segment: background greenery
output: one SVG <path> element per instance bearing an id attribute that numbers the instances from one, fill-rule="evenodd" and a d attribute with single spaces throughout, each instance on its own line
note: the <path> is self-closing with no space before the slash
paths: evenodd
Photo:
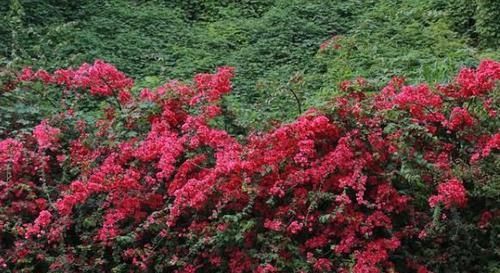
<path id="1" fill-rule="evenodd" d="M 228 65 L 237 67 L 234 94 L 225 100 L 226 109 L 235 117 L 231 122 L 238 130 L 257 129 L 268 126 L 275 120 L 289 120 L 310 106 L 320 107 L 337 91 L 339 82 L 361 76 L 370 79 L 370 84 L 377 86 L 384 84 L 392 75 L 403 75 L 411 82 L 442 82 L 464 65 L 474 65 L 483 57 L 499 59 L 500 27 L 500 2 L 493 0 L 459 0 L 455 1 L 435 0 L 404 1 L 392 0 L 367 1 L 355 0 L 194 0 L 6 0 L 11 5 L 0 5 L 0 52 L 1 66 L 14 67 L 29 65 L 50 70 L 61 67 L 74 66 L 99 58 L 112 63 L 136 79 L 140 86 L 152 86 L 169 79 L 189 79 L 196 72 L 212 71 L 217 66 Z M 341 36 L 339 49 L 319 50 L 320 43 L 336 35 Z"/>

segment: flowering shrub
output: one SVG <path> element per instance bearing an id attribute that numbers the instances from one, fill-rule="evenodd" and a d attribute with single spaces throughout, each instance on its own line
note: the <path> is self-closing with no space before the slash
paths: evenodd
<path id="1" fill-rule="evenodd" d="M 463 69 L 453 83 L 433 87 L 423 84 L 415 86 L 405 85 L 403 79 L 395 78 L 379 92 L 366 96 L 371 87 L 359 79 L 352 83 L 344 82 L 344 94 L 332 100 L 327 110 L 310 110 L 293 122 L 266 132 L 254 133 L 240 141 L 213 124 L 221 113 L 220 98 L 231 91 L 232 68 L 222 67 L 213 74 L 198 74 L 192 83 L 170 82 L 153 90 L 145 89 L 135 92 L 132 80 L 109 64 L 99 61 L 73 69 L 58 70 L 52 73 L 27 69 L 9 84 L 9 92 L 23 92 L 41 82 L 49 91 L 61 93 L 59 113 L 45 117 L 31 132 L 0 140 L 0 264 L 3 272 L 232 272 L 345 272 L 366 273 L 389 272 L 483 272 L 495 267 L 498 223 L 498 186 L 500 137 L 496 112 L 499 102 L 500 63 L 486 59 L 475 69 Z M 97 101 L 98 108 L 91 111 L 79 102 Z"/>

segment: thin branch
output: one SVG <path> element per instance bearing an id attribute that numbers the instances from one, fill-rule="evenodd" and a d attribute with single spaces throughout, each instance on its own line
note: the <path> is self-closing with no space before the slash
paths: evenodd
<path id="1" fill-rule="evenodd" d="M 291 92 L 295 99 L 297 104 L 298 109 L 298 113 L 299 115 L 302 114 L 302 105 L 300 100 L 298 96 L 293 90 L 291 87 L 287 86 L 287 88 L 286 89 Z"/>

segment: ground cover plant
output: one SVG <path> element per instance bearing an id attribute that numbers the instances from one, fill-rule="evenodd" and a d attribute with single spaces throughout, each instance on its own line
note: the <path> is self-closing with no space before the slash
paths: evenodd
<path id="1" fill-rule="evenodd" d="M 462 68 L 450 83 L 438 84 L 406 84 L 404 78 L 394 77 L 384 87 L 372 86 L 364 77 L 342 82 L 340 94 L 331 98 L 321 109 L 308 109 L 294 121 L 239 137 L 227 132 L 232 125 L 225 119 L 221 99 L 232 91 L 233 67 L 220 67 L 212 74 L 197 74 L 191 82 L 170 81 L 155 88 L 137 88 L 132 79 L 108 63 L 99 60 L 89 64 L 49 72 L 42 70 L 2 71 L 1 91 L 0 172 L 0 265 L 2 272 L 172 272 L 183 273 L 206 272 L 346 272 L 365 273 L 388 272 L 496 272 L 498 265 L 500 134 L 498 121 L 500 63 L 485 59 L 474 68 Z"/>

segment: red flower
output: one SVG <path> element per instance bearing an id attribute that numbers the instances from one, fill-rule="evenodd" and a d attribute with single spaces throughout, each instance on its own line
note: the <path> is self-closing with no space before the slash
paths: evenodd
<path id="1" fill-rule="evenodd" d="M 331 272 L 332 270 L 332 264 L 329 259 L 324 258 L 320 258 L 314 263 L 313 267 L 316 271 L 321 272 Z"/>
<path id="2" fill-rule="evenodd" d="M 47 227 L 51 222 L 52 218 L 52 214 L 48 211 L 47 210 L 43 210 L 35 220 L 33 225 L 28 228 L 25 235 L 26 238 L 30 238 L 31 236 L 40 234 L 46 226 Z"/>
<path id="3" fill-rule="evenodd" d="M 303 224 L 296 221 L 294 221 L 288 226 L 287 230 L 292 234 L 296 234 L 303 228 Z"/>
<path id="4" fill-rule="evenodd" d="M 266 265 L 259 265 L 256 270 L 256 273 L 274 273 L 279 271 L 273 266 L 269 264 L 264 264 Z"/>
<path id="5" fill-rule="evenodd" d="M 282 225 L 281 221 L 277 220 L 272 220 L 266 219 L 264 223 L 264 227 L 271 230 L 276 231 L 280 231 L 282 226 Z"/>
<path id="6" fill-rule="evenodd" d="M 47 149 L 53 147 L 59 140 L 59 136 L 61 132 L 61 130 L 57 128 L 52 127 L 49 125 L 47 120 L 43 120 L 40 124 L 35 127 L 33 131 L 33 135 L 36 139 L 40 149 Z"/>
<path id="7" fill-rule="evenodd" d="M 463 108 L 458 107 L 454 107 L 450 115 L 450 118 L 448 122 L 446 122 L 446 126 L 451 130 L 455 131 L 458 130 L 462 130 L 463 128 L 472 126 L 474 124 L 474 120 L 467 110 Z"/>
<path id="8" fill-rule="evenodd" d="M 455 178 L 447 181 L 438 185 L 438 194 L 434 195 L 429 198 L 429 205 L 434 208 L 438 203 L 442 203 L 446 208 L 457 207 L 465 207 L 467 202 L 467 194 L 462 182 Z"/>

